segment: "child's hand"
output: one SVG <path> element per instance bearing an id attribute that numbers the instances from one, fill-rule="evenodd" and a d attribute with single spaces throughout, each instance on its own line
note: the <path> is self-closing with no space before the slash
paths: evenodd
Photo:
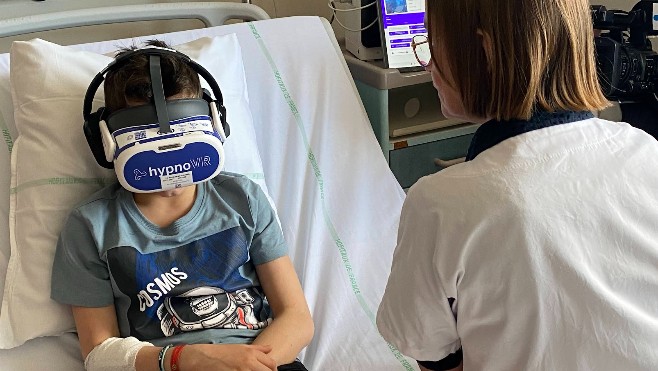
<path id="1" fill-rule="evenodd" d="M 277 367 L 275 360 L 267 354 L 272 350 L 272 346 L 258 345 L 227 344 L 196 344 L 186 346 L 181 353 L 179 360 L 180 369 L 183 370 L 250 371 L 276 371 Z"/>

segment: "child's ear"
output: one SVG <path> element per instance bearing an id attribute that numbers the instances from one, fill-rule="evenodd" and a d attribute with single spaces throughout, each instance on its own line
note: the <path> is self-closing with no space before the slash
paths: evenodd
<path id="1" fill-rule="evenodd" d="M 478 28 L 476 32 L 481 38 L 482 46 L 485 52 L 486 57 L 488 65 L 488 70 L 490 70 L 492 65 L 493 55 L 493 41 L 490 35 L 486 32 Z"/>

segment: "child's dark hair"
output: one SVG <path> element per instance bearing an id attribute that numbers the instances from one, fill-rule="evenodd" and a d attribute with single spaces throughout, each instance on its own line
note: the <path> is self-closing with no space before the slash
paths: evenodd
<path id="1" fill-rule="evenodd" d="M 153 96 L 149 68 L 149 55 L 139 54 L 130 58 L 118 69 L 109 71 L 106 75 L 104 82 L 105 106 L 111 113 L 128 106 L 127 102 L 131 101 L 148 103 L 152 102 Z M 165 96 L 169 97 L 178 94 L 184 93 L 191 98 L 201 97 L 202 93 L 198 74 L 186 63 L 182 59 L 168 55 L 161 55 L 161 72 Z M 149 40 L 145 45 L 172 49 L 165 42 L 157 40 Z M 138 49 L 135 45 L 118 51 L 116 58 Z"/>

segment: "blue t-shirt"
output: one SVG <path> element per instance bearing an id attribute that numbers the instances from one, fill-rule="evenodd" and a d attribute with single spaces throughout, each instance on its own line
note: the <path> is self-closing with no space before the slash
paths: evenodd
<path id="1" fill-rule="evenodd" d="M 121 337 L 131 336 L 160 345 L 170 343 L 250 343 L 272 320 L 272 314 L 254 267 L 286 255 L 287 247 L 274 212 L 260 186 L 241 175 L 222 173 L 218 177 L 197 186 L 197 194 L 192 210 L 166 228 L 161 228 L 149 221 L 138 209 L 131 194 L 117 184 L 101 190 L 72 211 L 59 238 L 53 266 L 51 297 L 58 302 L 82 307 L 100 307 L 115 304 Z"/>

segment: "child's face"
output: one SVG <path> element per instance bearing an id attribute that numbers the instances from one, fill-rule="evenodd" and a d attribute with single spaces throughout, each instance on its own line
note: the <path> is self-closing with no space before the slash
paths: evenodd
<path id="1" fill-rule="evenodd" d="M 194 183 L 193 185 L 191 185 L 179 188 L 163 191 L 151 193 L 151 195 L 158 197 L 169 198 L 181 196 L 187 192 L 193 191 L 196 186 Z"/>
<path id="2" fill-rule="evenodd" d="M 134 201 L 138 204 L 149 204 L 153 202 L 163 201 L 171 202 L 172 205 L 181 205 L 181 201 L 184 208 L 185 207 L 190 206 L 195 197 L 196 191 L 196 184 L 170 190 L 148 193 L 132 193 Z"/>

